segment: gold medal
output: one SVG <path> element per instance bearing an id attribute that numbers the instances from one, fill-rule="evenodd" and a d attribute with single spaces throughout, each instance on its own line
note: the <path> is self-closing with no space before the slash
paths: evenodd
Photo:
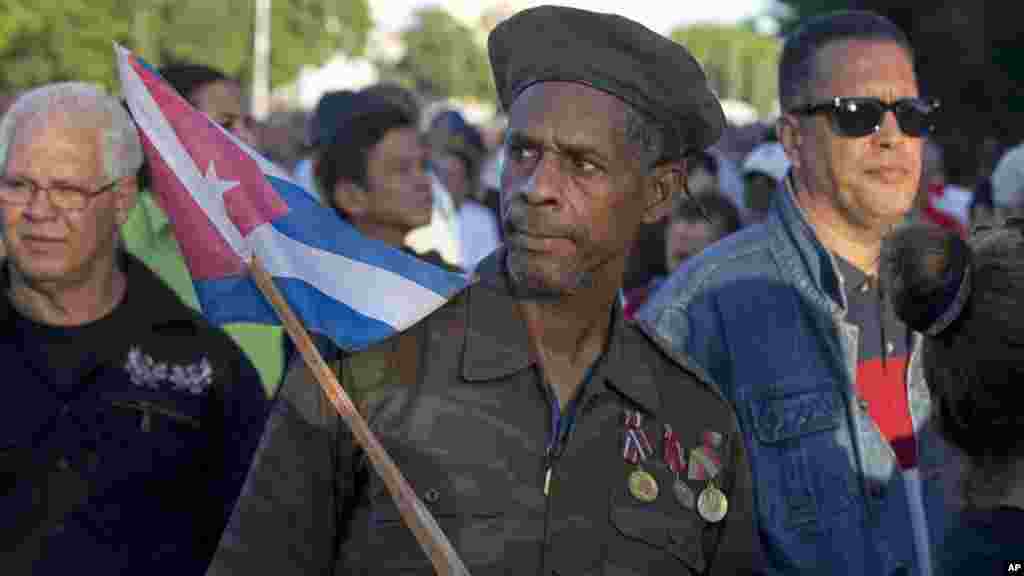
<path id="1" fill-rule="evenodd" d="M 642 502 L 649 503 L 656 500 L 659 492 L 658 484 L 653 476 L 642 468 L 638 468 L 630 474 L 628 481 L 629 491 L 633 497 Z"/>
<path id="2" fill-rule="evenodd" d="M 695 496 L 693 491 L 681 478 L 677 478 L 673 484 L 673 492 L 676 499 L 680 506 L 688 509 L 693 510 L 695 505 Z"/>
<path id="3" fill-rule="evenodd" d="M 726 495 L 713 484 L 709 483 L 701 492 L 697 500 L 697 508 L 701 517 L 708 522 L 713 523 L 721 521 L 726 515 L 728 507 L 728 501 Z"/>

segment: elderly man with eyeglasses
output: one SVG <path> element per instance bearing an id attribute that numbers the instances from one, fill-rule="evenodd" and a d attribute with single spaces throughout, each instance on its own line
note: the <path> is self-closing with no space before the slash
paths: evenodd
<path id="1" fill-rule="evenodd" d="M 807 22 L 786 40 L 780 62 L 780 99 L 783 112 L 776 127 L 791 166 L 786 185 L 765 221 L 706 250 L 675 273 L 638 315 L 641 327 L 675 357 L 704 370 L 736 408 L 751 460 L 761 541 L 771 574 L 930 575 L 935 551 L 941 548 L 944 530 L 957 504 L 947 491 L 956 459 L 928 426 L 931 399 L 923 380 L 918 352 L 920 337 L 897 318 L 877 272 L 882 240 L 912 209 L 920 178 L 923 137 L 932 131 L 937 104 L 920 95 L 911 47 L 904 33 L 890 21 L 869 12 L 837 12 Z"/>
<path id="2" fill-rule="evenodd" d="M 75 82 L 43 86 L 19 97 L 0 124 L 0 226 L 9 254 L 0 272 L 4 295 L 0 302 L 0 360 L 4 397 L 0 407 L 0 565 L 4 574 L 69 574 L 84 570 L 112 574 L 201 574 L 207 565 L 237 497 L 265 419 L 267 404 L 256 370 L 232 341 L 186 306 L 144 265 L 121 251 L 117 233 L 135 199 L 142 148 L 134 126 L 119 102 L 95 87 Z"/>

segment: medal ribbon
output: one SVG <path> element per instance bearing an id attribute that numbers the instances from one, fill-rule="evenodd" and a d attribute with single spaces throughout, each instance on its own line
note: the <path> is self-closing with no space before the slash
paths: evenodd
<path id="1" fill-rule="evenodd" d="M 709 431 L 704 433 L 702 437 L 703 444 L 700 446 L 691 450 L 690 455 L 690 478 L 694 480 L 702 480 L 714 478 L 720 470 L 721 466 L 721 459 L 717 451 L 722 442 L 722 438 L 721 434 Z"/>
<path id="2" fill-rule="evenodd" d="M 623 458 L 628 462 L 632 464 L 638 464 L 653 454 L 653 448 L 642 426 L 642 415 L 635 411 L 626 413 L 625 420 L 626 434 L 623 452 Z"/>
<path id="3" fill-rule="evenodd" d="M 676 432 L 667 424 L 665 424 L 665 430 L 663 435 L 664 445 L 664 458 L 666 463 L 673 473 L 678 475 L 685 470 L 685 463 L 682 458 L 681 453 L 681 445 Z"/>

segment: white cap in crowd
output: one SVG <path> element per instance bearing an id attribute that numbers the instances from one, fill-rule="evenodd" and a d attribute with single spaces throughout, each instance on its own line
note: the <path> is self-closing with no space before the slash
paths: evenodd
<path id="1" fill-rule="evenodd" d="M 779 182 L 783 181 L 790 167 L 790 163 L 781 144 L 777 142 L 765 142 L 754 148 L 746 157 L 743 163 L 742 170 L 745 175 L 752 173 L 764 173 Z"/>
<path id="2" fill-rule="evenodd" d="M 993 172 L 991 180 L 993 205 L 997 207 L 1008 208 L 1017 208 L 1024 207 L 1024 144 L 1019 144 L 1006 152 L 999 161 Z"/>

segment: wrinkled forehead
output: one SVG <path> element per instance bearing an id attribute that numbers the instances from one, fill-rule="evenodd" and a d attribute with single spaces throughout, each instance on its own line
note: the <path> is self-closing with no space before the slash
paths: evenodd
<path id="1" fill-rule="evenodd" d="M 99 163 L 102 146 L 102 137 L 109 124 L 99 114 L 74 116 L 57 109 L 50 109 L 26 114 L 14 119 L 13 132 L 6 158 L 8 166 L 30 162 L 50 161 L 58 159 L 73 160 L 81 166 L 91 162 Z"/>
<path id="2" fill-rule="evenodd" d="M 562 142 L 575 146 L 606 150 L 615 146 L 622 138 L 626 131 L 626 123 L 629 107 L 624 101 L 608 93 L 580 83 L 557 81 L 546 81 L 532 84 L 521 91 L 509 108 L 506 137 L 523 137 L 548 143 Z"/>

